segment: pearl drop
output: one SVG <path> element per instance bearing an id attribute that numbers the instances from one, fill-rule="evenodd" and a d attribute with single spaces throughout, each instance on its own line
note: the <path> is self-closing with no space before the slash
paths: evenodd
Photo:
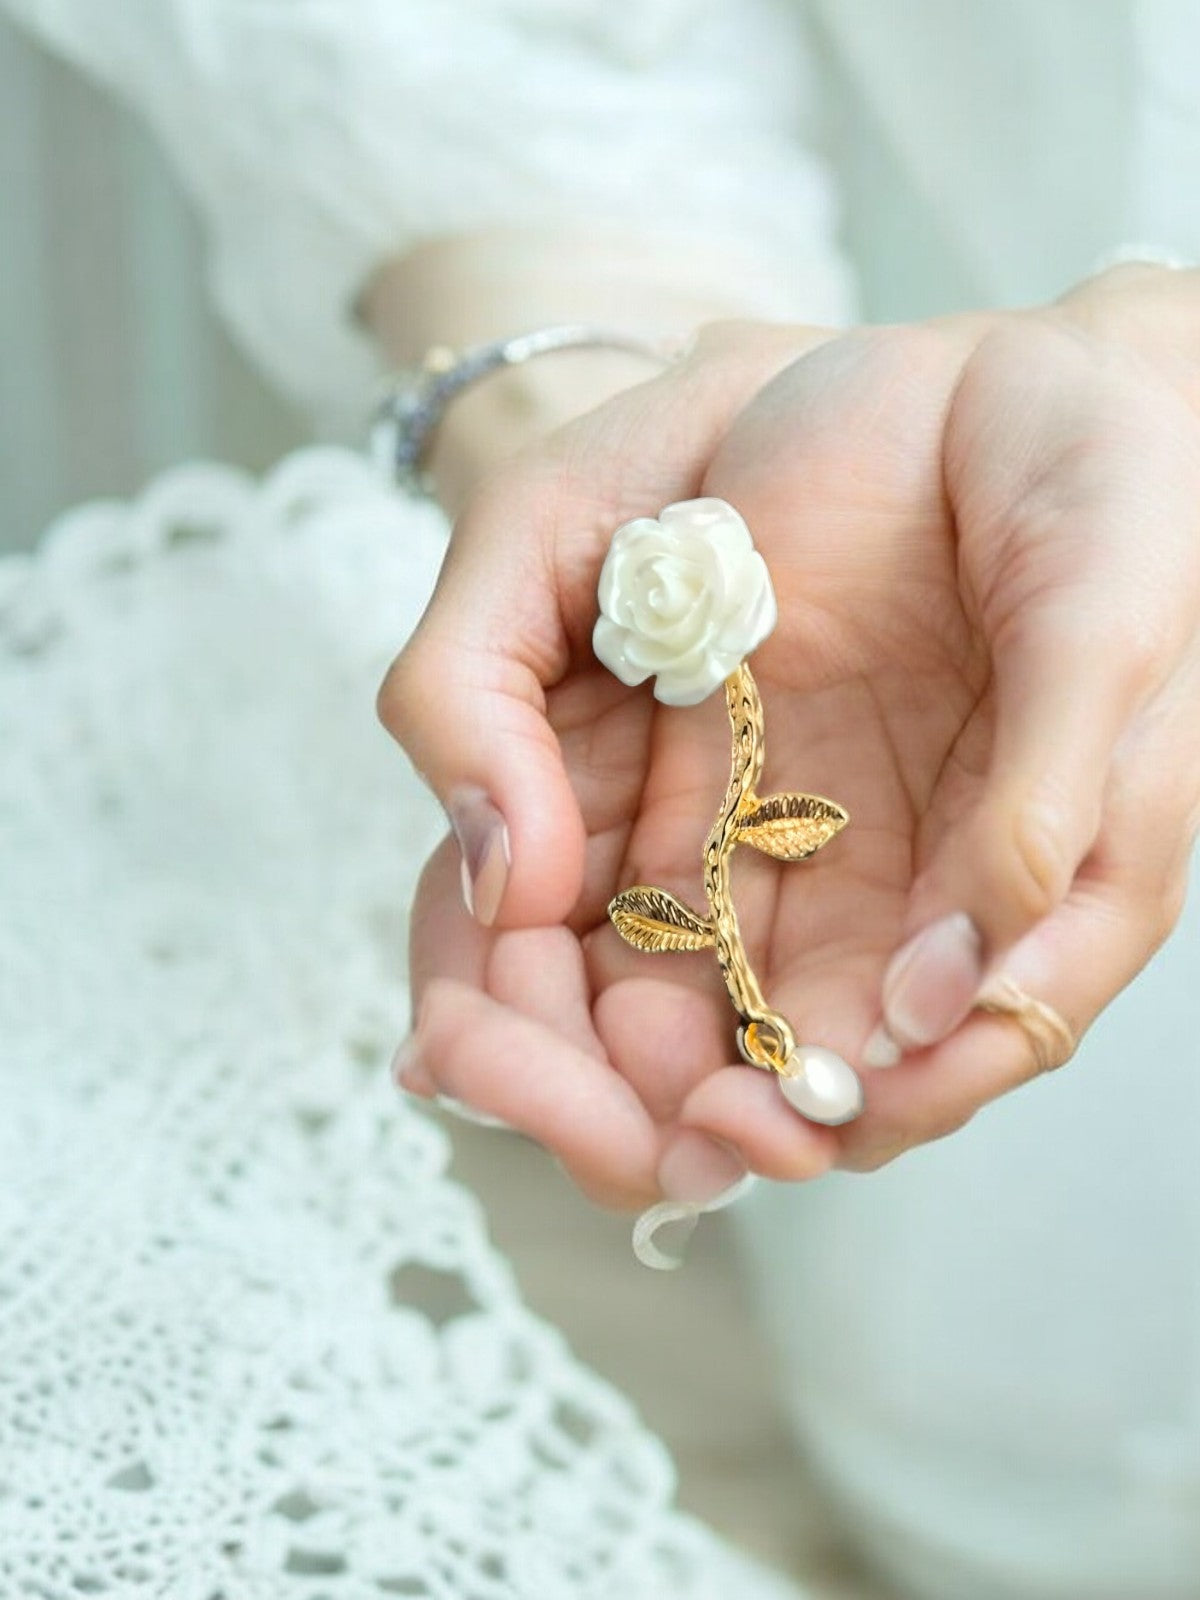
<path id="1" fill-rule="evenodd" d="M 789 1063 L 791 1076 L 778 1075 L 780 1089 L 791 1105 L 808 1119 L 824 1125 L 835 1126 L 851 1121 L 862 1112 L 864 1101 L 862 1085 L 857 1075 L 847 1062 L 833 1051 L 820 1046 L 802 1045 L 797 1047 Z"/>

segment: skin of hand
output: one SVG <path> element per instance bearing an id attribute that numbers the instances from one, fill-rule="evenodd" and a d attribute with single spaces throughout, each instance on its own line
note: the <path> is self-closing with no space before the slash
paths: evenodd
<path id="1" fill-rule="evenodd" d="M 550 1148 L 585 1191 L 603 1204 L 635 1208 L 662 1196 L 702 1199 L 747 1168 L 777 1179 L 808 1179 L 835 1165 L 864 1170 L 952 1129 L 1036 1070 L 1028 1038 L 1011 1020 L 971 1009 L 982 978 L 999 970 L 1062 1013 L 1078 1036 L 1146 961 L 1177 919 L 1200 810 L 1200 368 L 1198 275 L 1122 267 L 1044 309 L 846 333 L 731 323 L 710 329 L 675 369 L 614 399 L 492 475 L 460 518 L 433 602 L 380 692 L 381 716 L 446 805 L 458 831 L 430 859 L 415 902 L 412 946 L 416 1024 L 400 1076 L 414 1093 L 445 1093 L 518 1127 Z M 700 849 L 728 775 L 728 731 L 719 695 L 698 709 L 674 710 L 610 677 L 590 651 L 597 576 L 614 527 L 700 493 L 724 497 L 744 514 L 774 578 L 781 620 L 752 661 L 767 709 L 765 786 L 826 794 L 848 807 L 852 824 L 813 861 L 796 866 L 740 852 L 733 885 L 749 953 L 769 998 L 808 1043 L 826 1044 L 857 1065 L 881 1021 L 906 1048 L 899 1066 L 867 1071 L 864 1115 L 838 1130 L 811 1125 L 785 1105 L 769 1074 L 733 1064 L 732 1016 L 710 953 L 648 957 L 627 948 L 605 918 L 610 895 L 635 882 L 656 883 L 700 905 Z M 458 886 L 465 857 L 477 915 L 469 915 Z"/>

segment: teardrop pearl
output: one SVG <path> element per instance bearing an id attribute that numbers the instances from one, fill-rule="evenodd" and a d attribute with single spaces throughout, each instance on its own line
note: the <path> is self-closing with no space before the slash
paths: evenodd
<path id="1" fill-rule="evenodd" d="M 862 1084 L 851 1066 L 833 1051 L 819 1046 L 799 1045 L 788 1064 L 792 1075 L 780 1074 L 778 1080 L 783 1095 L 795 1109 L 808 1119 L 824 1125 L 835 1126 L 851 1121 L 861 1113 L 864 1103 Z"/>

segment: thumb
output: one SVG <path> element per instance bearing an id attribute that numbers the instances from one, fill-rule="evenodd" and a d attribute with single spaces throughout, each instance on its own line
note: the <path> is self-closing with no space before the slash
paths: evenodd
<path id="1" fill-rule="evenodd" d="M 548 570 L 539 531 L 545 520 L 545 493 L 539 506 L 520 475 L 500 474 L 458 521 L 441 576 L 422 621 L 390 669 L 379 693 L 379 715 L 443 805 L 461 849 L 463 895 L 469 910 L 483 925 L 532 926 L 562 922 L 580 894 L 586 834 L 556 736 L 546 717 L 545 688 L 566 672 L 568 648 L 557 606 L 557 586 Z M 501 560 L 497 558 L 497 538 L 511 541 Z"/>

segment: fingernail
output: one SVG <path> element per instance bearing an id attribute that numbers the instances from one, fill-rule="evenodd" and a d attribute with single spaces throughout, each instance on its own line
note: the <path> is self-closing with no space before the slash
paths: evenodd
<path id="1" fill-rule="evenodd" d="M 436 1083 L 422 1063 L 414 1038 L 411 1036 L 401 1043 L 393 1058 L 391 1066 L 391 1077 L 397 1087 L 407 1092 L 431 1098 L 437 1093 Z"/>
<path id="2" fill-rule="evenodd" d="M 958 911 L 940 919 L 923 929 L 895 954 L 886 972 L 883 984 L 884 1027 L 903 1048 L 927 1046 L 947 1037 L 970 1010 L 983 978 L 982 939 L 968 915 Z"/>
<path id="3" fill-rule="evenodd" d="M 675 1136 L 660 1161 L 657 1172 L 659 1186 L 668 1199 L 699 1202 L 713 1199 L 741 1181 L 747 1173 L 746 1164 L 732 1147 L 696 1131 L 684 1130 Z"/>
<path id="4" fill-rule="evenodd" d="M 459 1119 L 486 1128 L 511 1132 L 516 1131 L 511 1124 L 500 1118 L 479 1110 L 456 1098 L 445 1094 L 436 1094 L 438 1107 Z"/>
<path id="5" fill-rule="evenodd" d="M 491 926 L 495 922 L 506 887 L 511 858 L 508 830 L 501 813 L 492 803 L 483 788 L 463 785 L 451 792 L 447 802 L 447 813 L 461 850 L 461 878 L 463 898 L 469 913 L 483 926 Z"/>
<path id="6" fill-rule="evenodd" d="M 873 1031 L 863 1048 L 861 1057 L 863 1065 L 875 1069 L 881 1069 L 893 1067 L 899 1063 L 903 1053 L 900 1046 L 888 1031 L 882 1021 Z"/>

